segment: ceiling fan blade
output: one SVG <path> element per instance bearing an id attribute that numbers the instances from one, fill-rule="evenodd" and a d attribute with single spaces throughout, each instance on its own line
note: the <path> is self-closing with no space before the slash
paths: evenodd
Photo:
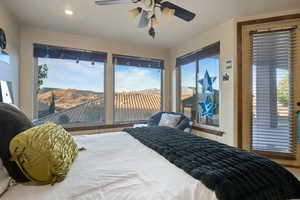
<path id="1" fill-rule="evenodd" d="M 123 4 L 134 3 L 134 1 L 132 0 L 103 0 L 99 1 L 95 1 L 95 4 L 100 6 L 104 5 L 108 5 Z"/>
<path id="2" fill-rule="evenodd" d="M 189 11 L 174 4 L 167 1 L 166 1 L 162 3 L 161 2 L 161 6 L 164 8 L 165 7 L 172 9 L 176 10 L 175 11 L 174 15 L 177 17 L 178 17 L 186 21 L 190 21 L 194 19 L 196 15 L 193 13 Z"/>
<path id="3" fill-rule="evenodd" d="M 148 14 L 144 9 L 142 12 L 141 18 L 138 25 L 138 28 L 144 28 L 148 26 L 150 19 L 148 18 Z"/>

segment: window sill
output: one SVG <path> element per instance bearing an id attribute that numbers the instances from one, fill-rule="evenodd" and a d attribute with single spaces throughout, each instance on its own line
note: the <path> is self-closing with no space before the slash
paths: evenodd
<path id="1" fill-rule="evenodd" d="M 289 160 L 296 160 L 296 155 L 295 155 L 291 153 L 287 153 L 273 152 L 261 151 L 257 150 L 253 150 L 251 151 L 267 157 L 271 159 Z"/>
<path id="2" fill-rule="evenodd" d="M 66 131 L 72 132 L 77 131 L 86 131 L 102 129 L 106 129 L 121 128 L 133 127 L 135 125 L 133 124 L 142 123 L 146 123 L 146 121 L 138 121 L 134 122 L 123 123 L 109 124 L 101 124 L 87 125 L 69 126 L 64 127 Z"/>
<path id="3" fill-rule="evenodd" d="M 192 128 L 194 130 L 196 130 L 210 134 L 216 135 L 218 136 L 222 136 L 224 135 L 224 131 L 221 131 L 205 127 L 202 127 L 198 125 L 193 125 Z"/>
<path id="4" fill-rule="evenodd" d="M 123 123 L 109 124 L 102 124 L 86 125 L 68 126 L 64 127 L 67 131 L 71 132 L 78 131 L 85 131 L 102 129 L 106 129 L 121 128 L 133 127 L 136 124 L 144 124 L 148 122 L 146 121 L 136 121 L 134 122 Z M 195 130 L 201 131 L 206 133 L 215 135 L 219 136 L 223 136 L 224 132 L 224 131 L 215 130 L 210 128 L 204 127 L 202 127 L 198 125 L 194 125 L 193 124 L 192 129 Z"/>

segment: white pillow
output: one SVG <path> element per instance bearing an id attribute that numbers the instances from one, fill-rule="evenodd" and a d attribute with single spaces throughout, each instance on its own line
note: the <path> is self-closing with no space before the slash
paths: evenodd
<path id="1" fill-rule="evenodd" d="M 180 121 L 181 117 L 180 115 L 176 115 L 172 114 L 163 113 L 161 117 L 161 119 L 159 123 L 159 126 L 166 126 L 174 128 L 178 123 Z"/>

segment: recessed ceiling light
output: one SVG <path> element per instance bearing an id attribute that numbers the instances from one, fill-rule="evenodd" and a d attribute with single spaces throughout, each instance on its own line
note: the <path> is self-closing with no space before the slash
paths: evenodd
<path id="1" fill-rule="evenodd" d="M 66 9 L 65 12 L 66 15 L 72 16 L 74 13 L 72 10 L 68 9 Z"/>

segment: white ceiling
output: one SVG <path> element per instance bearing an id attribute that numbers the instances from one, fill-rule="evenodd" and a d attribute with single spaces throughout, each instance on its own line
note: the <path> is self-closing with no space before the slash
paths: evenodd
<path id="1" fill-rule="evenodd" d="M 199 33 L 235 17 L 261 14 L 265 12 L 272 12 L 300 8 L 300 0 L 184 0 L 169 0 L 172 2 L 192 11 L 198 15 L 192 22 L 188 23 L 176 18 L 169 21 L 160 16 L 159 17 L 160 24 L 158 30 L 157 36 L 154 40 L 148 36 L 148 29 L 139 29 L 136 27 L 137 21 L 132 19 L 128 11 L 136 6 L 133 4 L 114 5 L 101 7 L 95 5 L 93 0 L 1 0 L 18 20 L 22 24 L 64 32 L 77 34 L 88 35 L 104 39 L 127 42 L 128 43 L 143 44 L 167 48 L 173 47 L 181 42 L 189 39 Z M 71 17 L 65 15 L 63 11 L 67 8 L 72 9 L 75 14 Z"/>

